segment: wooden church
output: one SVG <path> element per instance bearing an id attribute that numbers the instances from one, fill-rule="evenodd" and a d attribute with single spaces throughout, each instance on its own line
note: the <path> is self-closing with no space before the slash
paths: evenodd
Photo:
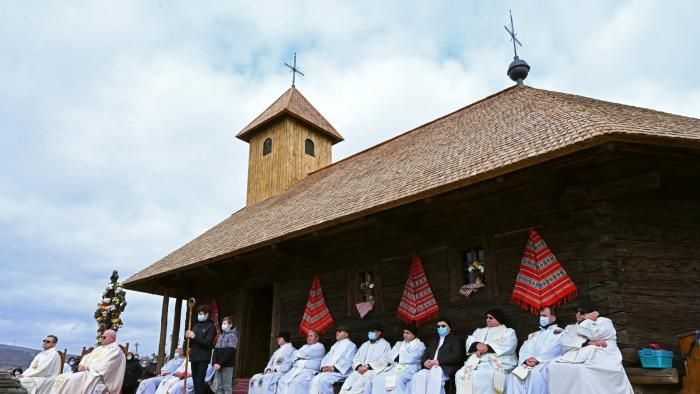
<path id="1" fill-rule="evenodd" d="M 332 162 L 332 146 L 344 138 L 293 86 L 236 136 L 249 144 L 247 205 L 206 232 L 129 278 L 125 288 L 164 296 L 160 351 L 164 346 L 169 298 L 175 298 L 178 308 L 189 296 L 206 303 L 215 296 L 221 315 L 235 315 L 241 339 L 235 375 L 246 378 L 262 370 L 273 347 L 273 337 L 280 329 L 292 332 L 295 345 L 303 340 L 297 333 L 313 276 L 318 274 L 334 323 L 350 326 L 353 340 L 361 344 L 371 322 L 382 322 L 391 341 L 399 338 L 397 312 L 413 255 L 421 259 L 441 314 L 450 318 L 461 337 L 484 325 L 483 313 L 495 306 L 504 309 L 521 340 L 536 329 L 536 318 L 509 301 L 531 227 L 542 236 L 583 295 L 590 297 L 615 324 L 626 364 L 638 363 L 636 350 L 653 342 L 679 353 L 675 335 L 699 328 L 700 304 L 700 120 L 521 85 L 516 85 L 342 160 Z M 484 287 L 468 298 L 458 292 L 470 279 L 468 268 L 477 258 L 484 267 Z M 362 319 L 355 304 L 372 299 L 375 308 Z M 574 321 L 573 303 L 560 309 L 560 322 Z M 176 307 L 174 334 L 178 332 L 183 318 Z M 423 336 L 434 331 L 430 323 L 420 329 Z M 321 338 L 327 345 L 332 342 L 331 331 Z"/>

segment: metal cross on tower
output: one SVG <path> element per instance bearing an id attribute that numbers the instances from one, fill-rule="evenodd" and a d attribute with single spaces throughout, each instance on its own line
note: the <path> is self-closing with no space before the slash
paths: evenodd
<path id="1" fill-rule="evenodd" d="M 298 74 L 302 76 L 304 76 L 304 74 L 297 68 L 296 61 L 296 51 L 294 54 L 293 65 L 291 65 L 285 62 L 284 65 L 290 69 L 292 73 L 293 77 L 291 86 L 294 88 L 295 86 L 295 80 L 296 74 Z"/>
<path id="2" fill-rule="evenodd" d="M 512 15 L 512 13 L 509 9 L 510 19 L 510 29 L 506 26 L 504 26 L 505 30 L 508 32 L 511 37 L 511 40 L 513 43 L 514 54 L 517 58 L 517 49 L 516 44 L 522 47 L 522 43 L 516 38 L 517 34 L 515 32 Z"/>

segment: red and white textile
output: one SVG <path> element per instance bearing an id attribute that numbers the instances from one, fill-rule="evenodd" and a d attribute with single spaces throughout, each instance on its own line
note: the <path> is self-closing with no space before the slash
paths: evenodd
<path id="1" fill-rule="evenodd" d="M 433 319 L 437 318 L 439 314 L 439 307 L 431 289 L 426 275 L 419 257 L 413 256 L 409 274 L 397 313 L 398 318 L 408 324 L 414 323 L 418 326 L 422 325 Z"/>
<path id="2" fill-rule="evenodd" d="M 562 304 L 574 300 L 577 296 L 577 288 L 546 244 L 542 237 L 533 229 L 531 229 L 529 239 L 526 246 L 511 298 L 511 302 L 529 311 L 534 315 L 539 314 L 539 310 L 546 306 L 557 307 Z"/>
<path id="3" fill-rule="evenodd" d="M 329 309 L 326 304 L 323 294 L 318 275 L 315 275 L 313 279 L 311 288 L 309 294 L 306 308 L 303 315 L 299 329 L 299 333 L 304 336 L 306 336 L 309 330 L 313 330 L 320 334 L 332 327 L 334 322 Z"/>

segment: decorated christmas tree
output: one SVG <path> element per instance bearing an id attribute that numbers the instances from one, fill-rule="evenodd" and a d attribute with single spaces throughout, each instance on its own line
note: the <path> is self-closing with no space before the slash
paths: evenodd
<path id="1" fill-rule="evenodd" d="M 110 278 L 110 283 L 108 283 L 102 295 L 102 299 L 97 305 L 97 309 L 94 315 L 97 325 L 97 345 L 101 345 L 101 339 L 102 335 L 106 330 L 111 329 L 116 332 L 123 326 L 123 322 L 121 316 L 127 304 L 125 296 L 125 292 L 118 280 L 119 276 L 117 271 L 115 270 Z"/>

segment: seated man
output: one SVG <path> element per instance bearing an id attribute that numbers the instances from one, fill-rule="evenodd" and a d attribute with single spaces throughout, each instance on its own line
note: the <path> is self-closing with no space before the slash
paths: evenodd
<path id="1" fill-rule="evenodd" d="M 391 350 L 383 356 L 381 363 L 376 369 L 378 371 L 372 380 L 371 387 L 365 393 L 380 394 L 409 394 L 409 384 L 414 374 L 421 369 L 421 360 L 426 349 L 424 343 L 417 338 L 418 332 L 416 326 L 406 326 L 403 330 L 403 340 L 397 342 Z"/>
<path id="2" fill-rule="evenodd" d="M 458 394 L 477 393 L 481 394 L 504 393 L 506 376 L 517 366 L 517 359 L 515 353 L 517 345 L 517 337 L 515 331 L 507 326 L 506 317 L 500 309 L 492 309 L 485 314 L 486 322 L 486 327 L 477 329 L 468 338 L 466 342 L 467 353 L 469 356 L 463 366 L 455 375 L 456 390 Z"/>
<path id="3" fill-rule="evenodd" d="M 183 394 L 183 388 L 185 394 L 194 394 L 194 388 L 191 371 L 188 368 L 187 379 L 174 376 L 170 377 L 166 380 L 163 381 L 156 392 L 158 394 Z M 207 368 L 204 380 L 210 387 L 211 390 L 215 392 L 216 388 L 214 384 L 215 369 L 212 364 L 209 364 Z M 180 372 L 180 376 L 184 376 L 184 367 Z"/>
<path id="4" fill-rule="evenodd" d="M 136 394 L 154 394 L 156 391 L 160 383 L 175 373 L 179 367 L 183 365 L 185 360 L 184 355 L 184 350 L 181 348 L 177 348 L 174 355 L 174 358 L 166 363 L 161 369 L 159 376 L 142 380 L 139 385 L 136 391 Z"/>
<path id="5" fill-rule="evenodd" d="M 319 343 L 319 334 L 313 330 L 309 330 L 306 337 L 307 343 L 299 349 L 293 352 L 290 358 L 292 365 L 291 369 L 279 380 L 276 394 L 308 394 L 311 381 L 314 375 L 319 372 L 322 359 L 326 353 L 323 344 Z"/>
<path id="6" fill-rule="evenodd" d="M 36 394 L 44 384 L 50 385 L 52 378 L 58 375 L 61 371 L 61 357 L 55 349 L 58 340 L 56 336 L 52 335 L 48 335 L 43 341 L 42 346 L 44 350 L 37 354 L 32 361 L 27 369 L 22 373 L 18 375 L 21 385 L 26 389 L 29 394 Z"/>
<path id="7" fill-rule="evenodd" d="M 374 376 L 379 369 L 384 355 L 391 350 L 391 345 L 386 340 L 382 338 L 383 332 L 383 328 L 379 325 L 374 325 L 368 333 L 368 341 L 364 342 L 353 358 L 352 365 L 352 373 L 345 381 L 340 391 L 340 394 L 361 394 L 365 392 L 365 386 L 370 384 Z"/>
<path id="8" fill-rule="evenodd" d="M 112 330 L 106 330 L 101 337 L 101 345 L 85 356 L 80 362 L 78 372 L 71 374 L 60 375 L 56 380 L 51 391 L 52 394 L 102 393 L 116 393 L 120 391 L 125 373 L 126 357 L 116 341 L 116 332 Z"/>
<path id="9" fill-rule="evenodd" d="M 422 359 L 423 369 L 414 374 L 411 381 L 411 387 L 410 392 L 413 394 L 445 394 L 444 383 L 454 377 L 454 373 L 458 368 L 464 358 L 464 348 L 460 339 L 456 335 L 451 332 L 451 324 L 447 318 L 440 318 L 437 323 L 437 335 L 432 338 Z"/>
<path id="10" fill-rule="evenodd" d="M 508 394 L 548 394 L 548 378 L 547 373 L 549 362 L 561 355 L 560 339 L 562 331 L 557 325 L 555 310 L 549 307 L 545 307 L 540 310 L 539 323 L 540 330 L 530 334 L 520 349 L 519 358 L 519 365 L 508 377 L 506 388 Z"/>
<path id="11" fill-rule="evenodd" d="M 564 354 L 549 363 L 549 391 L 553 394 L 567 393 L 576 394 L 595 393 L 618 394 L 632 394 L 633 390 L 622 365 L 622 357 L 616 343 L 616 332 L 611 320 L 600 316 L 595 305 L 588 301 L 582 301 L 577 308 L 576 319 L 578 323 L 567 326 L 561 338 L 561 344 Z"/>
<path id="12" fill-rule="evenodd" d="M 345 326 L 339 326 L 336 331 L 336 342 L 321 361 L 321 372 L 312 378 L 310 394 L 333 394 L 333 384 L 347 377 L 351 371 L 353 358 L 357 351 L 357 347 L 353 342 L 349 340 L 349 328 Z"/>
<path id="13" fill-rule="evenodd" d="M 291 362 L 287 362 L 284 367 L 283 364 L 296 349 L 293 346 L 290 342 L 290 333 L 283 331 L 277 335 L 276 340 L 279 347 L 273 354 L 263 372 L 255 375 L 250 380 L 248 394 L 274 394 L 277 387 L 277 383 L 281 376 L 291 368 Z"/>

